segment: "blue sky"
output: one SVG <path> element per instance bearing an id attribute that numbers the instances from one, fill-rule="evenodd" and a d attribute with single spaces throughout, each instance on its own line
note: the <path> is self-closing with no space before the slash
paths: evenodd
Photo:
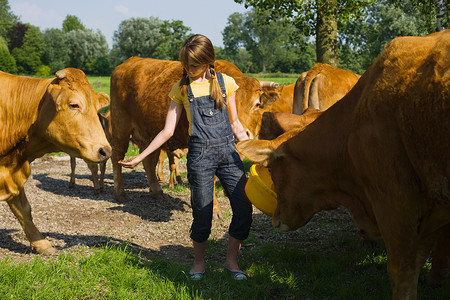
<path id="1" fill-rule="evenodd" d="M 184 25 L 191 28 L 191 32 L 203 34 L 210 38 L 214 45 L 223 47 L 222 32 L 227 23 L 227 18 L 234 12 L 244 13 L 248 11 L 244 6 L 236 3 L 232 0 L 161 0 L 157 1 L 147 0 L 61 0 L 9 0 L 11 11 L 20 18 L 22 22 L 38 26 L 42 30 L 49 28 L 62 28 L 62 23 L 67 14 L 76 15 L 87 28 L 101 31 L 105 36 L 110 48 L 112 44 L 112 36 L 122 21 L 133 17 L 157 17 L 163 20 L 182 20 Z"/>

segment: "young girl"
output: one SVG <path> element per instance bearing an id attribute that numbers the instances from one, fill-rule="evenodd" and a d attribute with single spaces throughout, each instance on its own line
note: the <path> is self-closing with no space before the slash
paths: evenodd
<path id="1" fill-rule="evenodd" d="M 224 74 L 216 73 L 214 69 L 215 55 L 214 48 L 210 40 L 202 35 L 194 35 L 186 40 L 179 54 L 179 58 L 183 67 L 183 78 L 174 85 L 169 95 L 171 101 L 164 128 L 152 141 L 144 151 L 128 162 L 119 161 L 124 167 L 133 168 L 148 155 L 157 149 L 172 136 L 184 106 L 190 126 L 187 161 L 188 176 L 191 192 L 191 204 L 193 211 L 193 221 L 190 231 L 190 236 L 193 241 L 194 255 L 194 262 L 189 274 L 191 279 L 198 280 L 202 278 L 205 272 L 205 265 L 204 256 L 208 238 L 211 231 L 214 185 L 214 175 L 218 177 L 230 202 L 233 213 L 233 217 L 230 225 L 226 259 L 226 270 L 236 280 L 247 280 L 247 275 L 239 269 L 237 259 L 242 240 L 248 237 L 252 221 L 252 205 L 246 198 L 244 189 L 246 181 L 243 164 L 236 150 L 234 136 L 239 142 L 248 139 L 245 130 L 238 119 L 235 102 L 235 92 L 238 88 L 233 78 Z"/>

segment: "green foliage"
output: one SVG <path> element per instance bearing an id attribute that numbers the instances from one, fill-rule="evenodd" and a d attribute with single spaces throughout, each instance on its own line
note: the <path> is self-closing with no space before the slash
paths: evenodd
<path id="1" fill-rule="evenodd" d="M 81 23 L 81 20 L 77 17 L 73 15 L 67 15 L 63 22 L 62 27 L 62 31 L 65 33 L 67 33 L 74 30 L 82 30 L 82 31 L 86 30 L 85 26 Z"/>
<path id="2" fill-rule="evenodd" d="M 95 32 L 89 29 L 86 30 L 76 29 L 66 33 L 67 41 L 67 46 L 69 50 L 68 57 L 69 55 L 69 66 L 84 70 L 88 73 L 94 73 L 95 67 L 95 62 L 98 58 L 106 56 L 108 52 L 108 47 L 105 36 L 99 31 Z"/>
<path id="3" fill-rule="evenodd" d="M 367 16 L 362 20 L 357 20 L 349 22 L 342 27 L 342 31 L 340 47 L 340 52 L 341 58 L 340 67 L 351 70 L 360 74 L 370 66 L 383 49 L 386 43 L 399 36 L 423 36 L 428 34 L 430 29 L 427 24 L 427 20 L 429 16 L 424 16 L 419 9 L 410 5 L 399 6 L 398 3 L 394 5 L 385 0 L 381 0 L 369 9 Z"/>
<path id="4" fill-rule="evenodd" d="M 41 65 L 40 68 L 39 66 L 35 75 L 38 77 L 50 77 L 48 76 L 52 75 L 51 68 L 49 66 L 45 65 Z"/>
<path id="5" fill-rule="evenodd" d="M 11 53 L 14 57 L 16 61 L 17 68 L 19 73 L 30 74 L 36 74 L 38 67 L 42 65 L 41 59 L 43 42 L 39 28 L 28 24 L 28 28 L 23 37 L 23 42 L 21 46 L 13 49 Z"/>
<path id="6" fill-rule="evenodd" d="M 67 36 L 61 29 L 52 28 L 44 31 L 42 35 L 43 41 L 43 49 L 42 62 L 50 67 L 52 75 L 59 70 L 63 69 L 68 66 L 69 60 L 69 49 L 67 45 Z"/>
<path id="7" fill-rule="evenodd" d="M 315 60 L 314 58 L 315 54 L 311 46 L 307 44 L 304 38 L 300 38 L 292 40 L 295 30 L 292 26 L 286 24 L 280 19 L 270 21 L 268 13 L 263 11 L 251 11 L 245 14 L 235 13 L 228 18 L 228 22 L 223 32 L 225 48 L 223 54 L 236 64 L 239 68 L 245 72 L 290 72 L 295 73 L 307 70 L 314 64 Z"/>
<path id="8" fill-rule="evenodd" d="M 122 62 L 131 56 L 148 57 L 163 59 L 177 60 L 180 48 L 185 39 L 190 28 L 183 25 L 182 21 L 165 21 L 155 17 L 147 18 L 131 18 L 121 22 L 118 30 L 114 32 L 114 45 L 111 53 L 114 57 L 114 65 Z"/>
<path id="9" fill-rule="evenodd" d="M 8 2 L 8 0 L 0 0 L 0 37 L 5 38 L 7 38 L 7 35 L 10 29 L 13 25 L 15 23 L 18 21 L 18 17 L 13 14 L 10 10 L 10 6 Z"/>
<path id="10" fill-rule="evenodd" d="M 6 41 L 0 36 L 0 70 L 4 72 L 11 73 L 15 73 L 17 70 L 16 63 L 14 58 L 10 53 L 8 49 Z"/>

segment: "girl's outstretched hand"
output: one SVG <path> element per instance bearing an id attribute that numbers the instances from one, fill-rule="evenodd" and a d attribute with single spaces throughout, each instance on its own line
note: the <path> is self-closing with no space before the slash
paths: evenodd
<path id="1" fill-rule="evenodd" d="M 133 159 L 125 161 L 125 160 L 118 161 L 119 164 L 126 168 L 131 168 L 131 169 L 135 168 L 137 164 L 139 164 L 141 160 L 136 157 L 133 158 Z"/>

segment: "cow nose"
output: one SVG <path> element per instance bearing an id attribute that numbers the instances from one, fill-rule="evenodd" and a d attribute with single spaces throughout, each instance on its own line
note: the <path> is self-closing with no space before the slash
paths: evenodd
<path id="1" fill-rule="evenodd" d="M 109 158 L 110 157 L 112 153 L 112 149 L 110 145 L 106 145 L 108 146 L 100 146 L 98 150 L 98 156 L 100 160 L 105 160 Z"/>

